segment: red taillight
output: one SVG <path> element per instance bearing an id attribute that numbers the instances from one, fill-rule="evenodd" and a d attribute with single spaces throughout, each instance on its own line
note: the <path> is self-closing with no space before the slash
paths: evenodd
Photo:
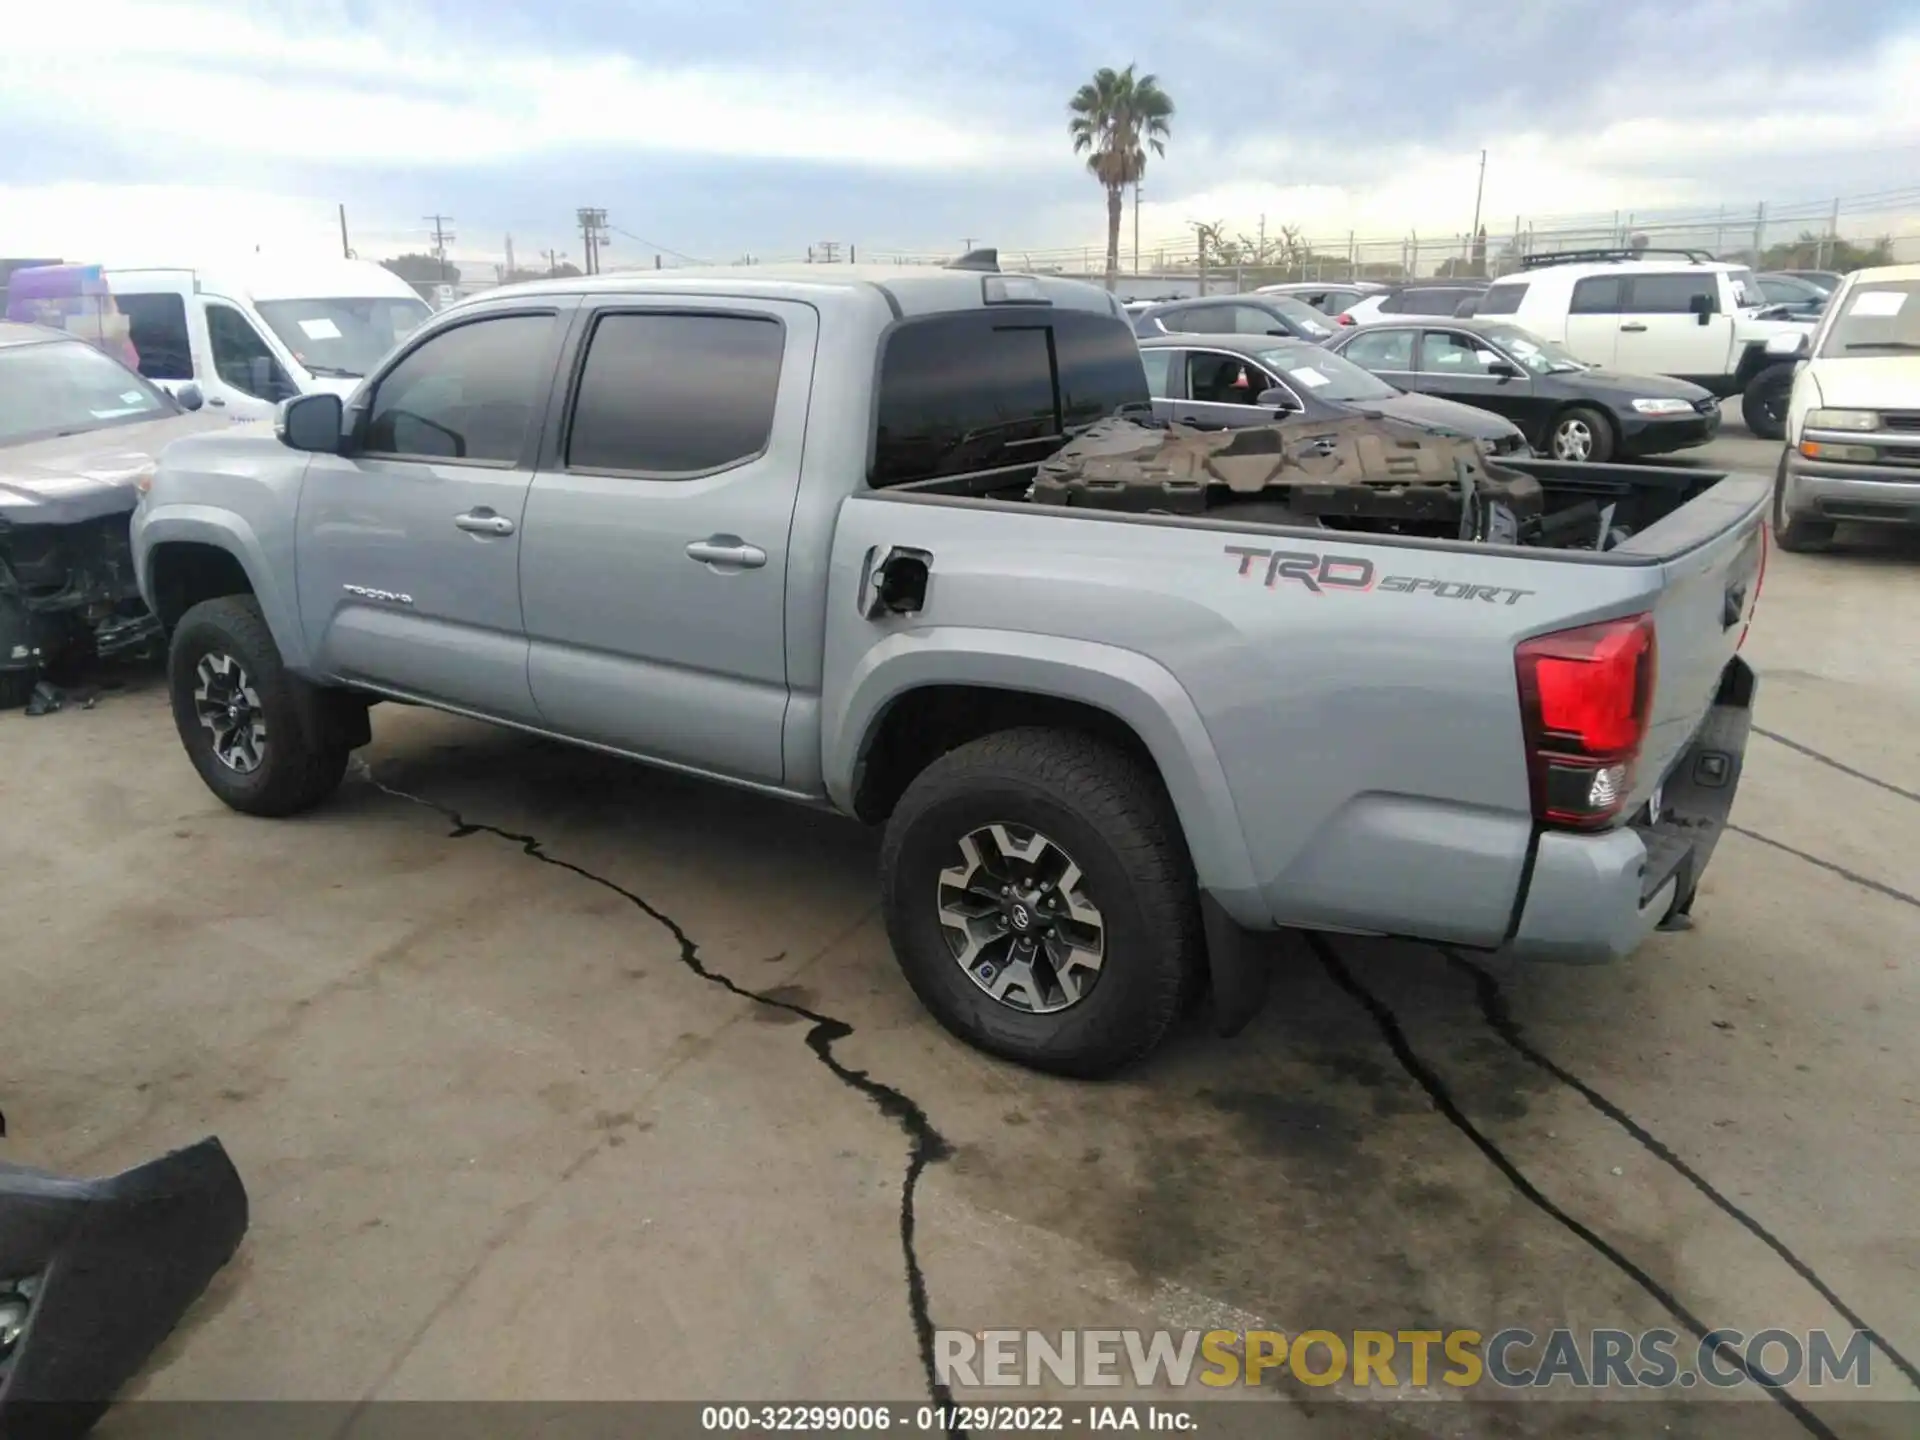
<path id="1" fill-rule="evenodd" d="M 1352 316 L 1347 313 L 1343 313 L 1335 317 L 1337 324 L 1343 326 L 1353 326 L 1355 322 Z"/>
<path id="2" fill-rule="evenodd" d="M 1524 640 L 1516 649 L 1516 666 L 1535 817 L 1544 823 L 1579 828 L 1602 827 L 1617 817 L 1634 785 L 1634 767 L 1650 718 L 1657 671 L 1657 643 L 1652 617 L 1641 614 Z"/>

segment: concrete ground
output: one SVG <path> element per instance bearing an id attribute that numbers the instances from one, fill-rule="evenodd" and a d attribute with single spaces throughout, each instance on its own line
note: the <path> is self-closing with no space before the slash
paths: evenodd
<path id="1" fill-rule="evenodd" d="M 1866 533 L 1830 557 L 1773 556 L 1748 651 L 1764 678 L 1744 789 L 1697 906 L 1698 924 L 1606 969 L 1521 968 L 1351 938 L 1281 947 L 1274 1000 L 1246 1034 L 1223 1042 L 1197 1018 L 1147 1065 L 1104 1085 L 1049 1080 L 981 1057 L 926 1017 L 896 973 L 876 912 L 875 838 L 852 824 L 426 712 L 377 710 L 374 743 L 334 803 L 297 822 L 250 821 L 215 803 L 182 756 L 157 682 L 139 676 L 89 710 L 0 718 L 0 1099 L 4 1159 L 99 1174 L 217 1132 L 247 1179 L 254 1223 L 241 1251 L 129 1391 L 143 1398 L 926 1398 L 920 1327 L 1399 1329 L 1712 1326 L 1878 1331 L 1873 1392 L 1913 1402 L 1920 1347 L 1920 959 L 1920 546 Z M 1308 1403 L 1271 1410 L 1261 1434 L 1426 1434 L 1443 1427 L 1433 1406 L 1404 1419 L 1283 1384 Z M 1647 1434 L 1639 1418 L 1608 1427 L 1570 1405 L 1506 1405 L 1458 1434 Z M 1822 1433 L 1762 1398 L 1738 1407 L 1742 1435 Z M 1733 433 L 1705 459 L 1770 469 L 1777 449 Z M 1891 1410 L 1851 1414 L 1827 1433 L 1913 1433 Z M 1666 1418 L 1669 1434 L 1725 1434 L 1728 1411 Z M 912 1238 L 902 1243 L 903 1186 L 912 1178 Z"/>

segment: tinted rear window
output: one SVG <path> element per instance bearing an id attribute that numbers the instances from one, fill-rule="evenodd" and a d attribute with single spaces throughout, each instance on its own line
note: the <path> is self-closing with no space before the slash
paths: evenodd
<path id="1" fill-rule="evenodd" d="M 1397 309 L 1399 313 L 1452 316 L 1463 299 L 1479 297 L 1480 291 L 1473 289 L 1436 287 L 1415 289 L 1401 292 Z"/>
<path id="2" fill-rule="evenodd" d="M 876 406 L 876 445 L 869 483 L 877 487 L 1042 460 L 1062 443 L 1066 434 L 1127 404 L 1151 404 L 1137 343 L 1123 320 L 1074 310 L 1009 309 L 965 311 L 904 322 L 885 341 Z"/>
<path id="3" fill-rule="evenodd" d="M 1529 286 L 1524 283 L 1514 284 L 1497 284 L 1491 287 L 1482 298 L 1477 311 L 1478 316 L 1517 314 Z"/>

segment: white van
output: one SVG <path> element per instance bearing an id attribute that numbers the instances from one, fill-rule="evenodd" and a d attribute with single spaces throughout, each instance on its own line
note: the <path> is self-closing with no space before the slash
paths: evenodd
<path id="1" fill-rule="evenodd" d="M 432 311 L 409 283 L 372 261 L 338 260 L 263 263 L 233 270 L 103 267 L 102 273 L 121 314 L 126 315 L 140 373 L 170 391 L 196 383 L 207 405 L 237 418 L 270 416 L 280 399 L 320 389 L 348 395 L 367 371 Z"/>

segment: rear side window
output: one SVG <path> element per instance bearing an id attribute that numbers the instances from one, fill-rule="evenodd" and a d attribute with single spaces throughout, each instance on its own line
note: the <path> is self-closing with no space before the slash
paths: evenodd
<path id="1" fill-rule="evenodd" d="M 575 397 L 566 461 L 570 469 L 687 477 L 710 473 L 764 453 L 772 432 L 785 338 L 780 321 L 764 316 L 683 313 L 605 314 L 594 327 Z"/>
<path id="2" fill-rule="evenodd" d="M 1478 291 L 1463 289 L 1434 287 L 1402 292 L 1399 297 L 1401 313 L 1452 316 L 1463 299 L 1478 296 Z"/>
<path id="3" fill-rule="evenodd" d="M 1387 294 L 1380 299 L 1376 308 L 1379 313 L 1403 313 L 1402 299 L 1404 292 L 1393 292 Z"/>
<path id="4" fill-rule="evenodd" d="M 555 321 L 552 315 L 514 315 L 481 319 L 436 333 L 406 355 L 378 382 L 368 417 L 365 448 L 372 453 L 433 460 L 449 460 L 510 465 L 520 461 L 537 400 L 549 377 L 549 346 Z"/>
<path id="5" fill-rule="evenodd" d="M 1481 316 L 1496 315 L 1510 315 L 1518 313 L 1528 288 L 1526 283 L 1512 284 L 1495 284 L 1486 291 L 1478 307 L 1477 314 Z"/>
<path id="6" fill-rule="evenodd" d="M 129 338 L 139 358 L 138 371 L 149 379 L 166 380 L 188 380 L 193 378 L 193 365 L 183 298 L 176 294 L 115 294 L 114 298 L 118 310 L 130 320 Z"/>
<path id="7" fill-rule="evenodd" d="M 1625 283 L 1620 276 L 1603 276 L 1583 279 L 1576 282 L 1571 297 L 1570 314 L 1607 314 L 1622 313 Z"/>
<path id="8" fill-rule="evenodd" d="M 876 407 L 876 442 L 869 482 L 876 487 L 1040 461 L 1058 447 L 1067 433 L 1125 405 L 1150 405 L 1146 377 L 1135 339 L 1122 319 L 1085 312 L 1011 308 L 957 312 L 901 323 L 887 339 L 882 358 Z"/>
<path id="9" fill-rule="evenodd" d="M 1669 274 L 1644 274 L 1631 277 L 1628 302 L 1625 307 L 1629 313 L 1688 313 L 1694 297 L 1704 295 L 1718 305 L 1718 277 L 1716 272 L 1682 273 Z"/>

